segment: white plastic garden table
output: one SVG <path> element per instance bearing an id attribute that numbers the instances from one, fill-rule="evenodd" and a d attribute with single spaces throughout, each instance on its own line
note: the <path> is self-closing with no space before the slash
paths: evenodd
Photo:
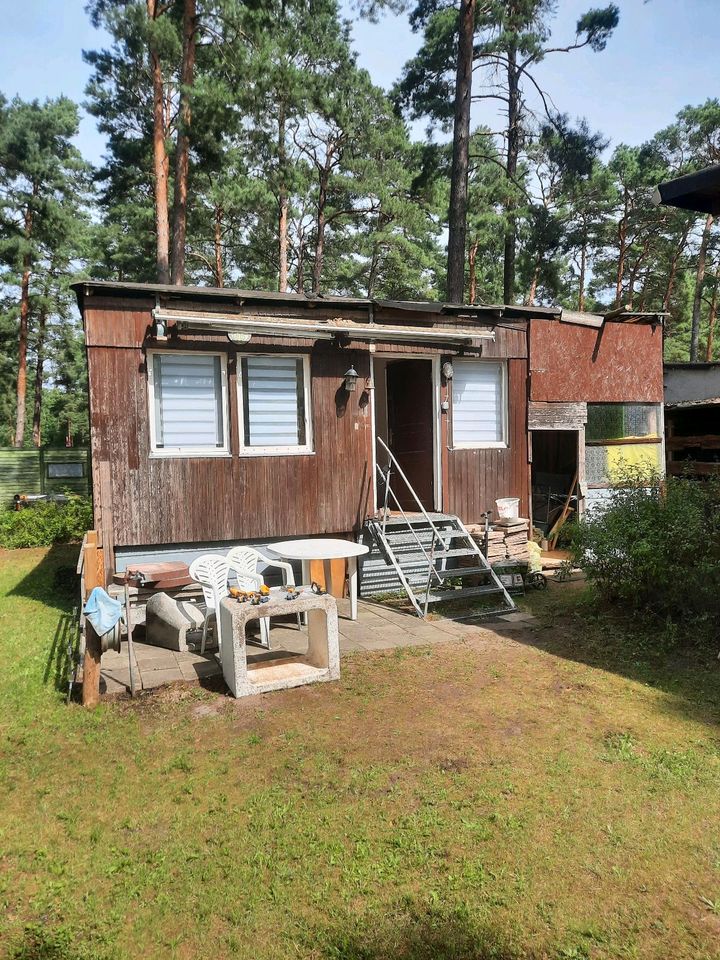
<path id="1" fill-rule="evenodd" d="M 348 559 L 348 578 L 350 598 L 351 620 L 357 620 L 358 569 L 357 558 L 369 552 L 369 546 L 337 538 L 319 538 L 287 541 L 267 545 L 269 549 L 283 558 L 302 561 L 302 576 L 303 586 L 311 583 L 310 564 L 312 560 L 323 561 L 326 587 L 332 580 L 330 561 L 336 559 Z"/>

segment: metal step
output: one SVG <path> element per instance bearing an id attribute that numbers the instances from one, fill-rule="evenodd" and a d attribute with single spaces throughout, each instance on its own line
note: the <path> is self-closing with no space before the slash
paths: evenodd
<path id="1" fill-rule="evenodd" d="M 428 604 L 482 596 L 498 596 L 501 600 L 501 611 L 508 612 L 515 609 L 514 602 L 459 517 L 441 512 L 427 513 L 393 453 L 383 439 L 377 436 L 379 457 L 376 465 L 384 495 L 385 507 L 399 512 L 366 519 L 362 540 L 370 549 L 360 566 L 360 592 L 362 596 L 404 590 L 419 616 L 426 617 Z M 404 485 L 406 491 L 417 505 L 419 512 L 408 513 L 402 510 L 400 500 L 392 488 L 391 477 L 396 475 Z M 454 587 L 446 590 L 438 589 L 438 584 L 453 579 L 461 581 L 470 576 L 485 576 L 490 582 L 483 585 Z M 451 558 L 472 558 L 472 565 L 446 567 L 446 561 Z M 387 464 L 384 470 L 380 465 L 381 460 Z"/>
<path id="2" fill-rule="evenodd" d="M 429 602 L 435 602 L 454 601 L 461 598 L 467 598 L 475 596 L 494 595 L 502 594 L 504 591 L 503 585 L 488 584 L 490 585 L 484 586 L 431 591 L 428 596 Z M 423 594 L 423 603 L 425 598 Z"/>

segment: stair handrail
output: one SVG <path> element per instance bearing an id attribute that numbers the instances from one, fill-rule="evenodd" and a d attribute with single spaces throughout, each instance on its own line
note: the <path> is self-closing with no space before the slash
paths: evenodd
<path id="1" fill-rule="evenodd" d="M 432 529 L 435 536 L 445 549 L 444 542 L 438 530 L 420 501 L 414 489 L 400 466 L 398 461 L 385 442 L 378 436 L 375 441 L 385 450 L 391 462 L 401 477 L 423 516 Z M 393 492 L 393 499 L 398 503 L 398 507 L 409 525 L 409 523 Z M 389 473 L 386 481 L 389 490 Z"/>
<path id="2" fill-rule="evenodd" d="M 393 499 L 397 508 L 420 549 L 428 563 L 428 582 L 433 574 L 439 583 L 442 582 L 442 578 L 434 568 L 432 556 L 428 554 L 405 512 L 399 502 L 394 492 L 390 487 L 389 482 L 389 467 L 387 475 L 383 474 L 382 469 L 379 465 L 376 465 L 379 473 L 386 481 L 385 511 L 381 530 L 383 539 L 385 540 L 385 523 L 387 512 L 387 505 L 388 493 Z M 433 546 L 432 554 L 437 537 L 437 533 L 433 531 L 433 538 L 432 542 Z"/>

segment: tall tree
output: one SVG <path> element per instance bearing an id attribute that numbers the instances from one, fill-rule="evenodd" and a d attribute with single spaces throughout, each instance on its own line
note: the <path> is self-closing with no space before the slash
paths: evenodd
<path id="1" fill-rule="evenodd" d="M 464 30 L 471 22 L 474 30 L 471 44 L 466 33 L 460 33 L 460 14 L 450 0 L 421 0 L 409 17 L 414 29 L 424 29 L 424 41 L 418 54 L 406 65 L 399 88 L 400 101 L 415 116 L 426 116 L 447 128 L 449 124 L 449 104 L 454 103 L 459 121 L 453 125 L 453 155 L 457 160 L 452 169 L 451 197 L 457 199 L 454 207 L 451 202 L 449 234 L 455 239 L 465 235 L 464 219 L 467 172 L 465 145 L 469 130 L 469 101 L 498 100 L 504 105 L 505 120 L 502 138 L 504 156 L 503 163 L 507 183 L 504 255 L 504 300 L 512 303 L 515 293 L 515 267 L 517 232 L 518 171 L 523 148 L 528 136 L 528 118 L 539 111 L 552 121 L 548 99 L 533 76 L 533 68 L 548 55 L 587 47 L 602 51 L 619 20 L 619 11 L 615 4 L 590 10 L 578 19 L 574 41 L 555 47 L 550 43 L 550 22 L 555 10 L 554 0 L 488 0 L 473 8 L 472 19 L 461 19 Z M 449 271 L 452 264 L 453 295 L 461 291 L 456 244 L 449 252 Z M 472 49 L 472 71 L 479 71 L 482 82 L 478 88 L 478 77 L 469 79 L 463 52 Z M 536 96 L 540 106 L 532 111 L 525 91 L 527 86 Z M 461 105 L 467 112 L 458 112 Z"/>
<path id="2" fill-rule="evenodd" d="M 26 418 L 28 345 L 31 331 L 33 287 L 51 259 L 54 250 L 69 244 L 81 215 L 82 197 L 85 185 L 86 167 L 72 141 L 78 130 L 77 106 L 65 97 L 40 104 L 37 100 L 29 103 L 17 99 L 0 105 L 0 263 L 3 267 L 2 283 L 18 289 L 17 309 L 18 313 L 17 362 L 14 445 L 21 448 L 25 440 Z"/>

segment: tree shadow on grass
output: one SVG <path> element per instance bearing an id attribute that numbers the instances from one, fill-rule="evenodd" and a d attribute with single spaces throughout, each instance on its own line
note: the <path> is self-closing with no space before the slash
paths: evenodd
<path id="1" fill-rule="evenodd" d="M 524 960 L 535 956 L 513 946 L 506 935 L 491 925 L 474 920 L 462 911 L 448 911 L 430 908 L 424 910 L 415 906 L 405 911 L 370 917 L 346 916 L 325 933 L 319 943 L 314 944 L 315 951 L 326 960 Z"/>
<path id="2" fill-rule="evenodd" d="M 571 589 L 572 585 L 562 585 L 547 594 L 533 597 L 530 605 L 539 620 L 538 629 L 513 633 L 512 639 L 559 657 L 609 672 L 660 690 L 669 695 L 664 706 L 667 710 L 716 727 L 720 721 L 720 663 L 717 646 L 679 635 L 674 644 L 669 644 L 661 623 L 654 629 L 650 619 L 632 621 L 621 611 L 599 605 L 590 590 Z"/>
<path id="3" fill-rule="evenodd" d="M 58 544 L 49 548 L 32 570 L 19 580 L 8 593 L 8 597 L 20 597 L 41 603 L 50 610 L 57 612 L 57 620 L 48 650 L 43 679 L 44 684 L 52 684 L 56 690 L 63 693 L 67 691 L 68 675 L 71 652 L 75 650 L 78 638 L 79 598 L 79 579 L 75 571 L 80 545 Z"/>
<path id="4" fill-rule="evenodd" d="M 19 580 L 9 592 L 8 596 L 21 597 L 40 602 L 46 606 L 70 613 L 75 602 L 79 602 L 79 580 L 75 572 L 80 546 L 76 544 L 56 544 L 49 548 L 32 570 Z M 8 553 L 10 559 L 6 562 L 11 562 L 12 554 Z"/>

